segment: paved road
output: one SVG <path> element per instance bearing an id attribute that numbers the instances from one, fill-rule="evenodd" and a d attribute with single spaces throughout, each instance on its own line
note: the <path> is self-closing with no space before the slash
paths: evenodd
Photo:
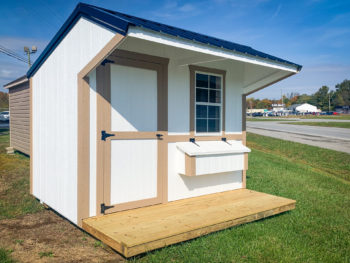
<path id="1" fill-rule="evenodd" d="M 327 127 L 309 126 L 301 125 L 281 124 L 284 122 L 273 121 L 251 122 L 247 121 L 247 131 L 250 132 L 281 139 L 302 143 L 320 147 L 344 152 L 350 153 L 350 129 Z"/>

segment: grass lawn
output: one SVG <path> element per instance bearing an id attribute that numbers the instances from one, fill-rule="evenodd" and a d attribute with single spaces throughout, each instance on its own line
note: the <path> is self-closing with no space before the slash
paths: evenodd
<path id="1" fill-rule="evenodd" d="M 346 128 L 350 129 L 350 122 L 307 122 L 301 121 L 303 122 L 284 122 L 283 124 L 303 125 L 312 126 L 330 127 L 345 128 Z"/>
<path id="2" fill-rule="evenodd" d="M 249 169 L 247 175 L 247 187 L 254 190 L 277 195 L 297 200 L 297 209 L 274 217 L 225 230 L 187 242 L 152 252 L 143 257 L 136 257 L 130 262 L 275 262 L 350 262 L 350 155 L 316 147 L 261 136 L 248 133 L 248 146 L 253 148 L 249 158 Z"/>
<path id="3" fill-rule="evenodd" d="M 281 117 L 286 119 L 291 118 L 308 119 L 325 119 L 342 120 L 350 120 L 350 114 L 343 114 L 339 115 L 318 115 L 320 116 L 312 115 L 292 115 Z"/>
<path id="4" fill-rule="evenodd" d="M 29 157 L 19 153 L 12 155 L 7 155 L 5 148 L 9 146 L 9 133 L 8 129 L 0 129 L 0 220 L 17 217 L 25 214 L 38 212 L 44 208 L 39 203 L 38 201 L 29 194 Z"/>
<path id="5" fill-rule="evenodd" d="M 257 121 L 295 121 L 293 120 L 282 118 L 271 118 L 267 117 L 269 118 L 253 117 L 254 118 L 250 117 L 246 117 L 248 118 L 245 120 L 250 121 L 254 121 L 252 122 Z"/>
<path id="6" fill-rule="evenodd" d="M 350 114 L 343 114 L 341 115 L 326 115 L 316 116 L 312 115 L 298 116 L 298 118 L 305 119 L 326 119 L 343 120 L 350 120 Z"/>
<path id="7" fill-rule="evenodd" d="M 130 262 L 350 262 L 350 155 L 344 153 L 252 134 L 248 134 L 248 145 L 252 150 L 249 156 L 249 169 L 247 173 L 247 187 L 254 190 L 277 195 L 297 200 L 297 208 L 289 212 L 262 220 L 225 230 L 186 242 L 171 246 L 129 259 Z M 11 156 L 4 154 L 3 148 L 8 142 L 8 136 L 4 130 L 0 132 L 0 214 L 2 218 L 18 218 L 27 213 L 41 213 L 42 208 L 37 201 L 28 194 L 28 157 L 18 154 Z M 56 262 L 66 262 L 60 258 L 61 254 L 52 249 L 43 250 L 35 256 L 39 260 L 41 256 L 50 252 Z M 11 247 L 4 247 L 0 252 L 0 262 L 11 262 Z M 77 248 L 64 247 L 64 254 L 77 254 Z M 23 253 L 29 254 L 35 247 L 28 249 L 24 249 Z M 44 231 L 53 231 L 53 226 L 48 225 Z M 97 250 L 85 250 L 95 254 L 100 250 L 93 248 Z M 48 233 L 41 233 L 36 235 L 52 236 Z M 80 250 L 89 246 L 83 244 Z M 16 245 L 14 250 L 12 254 L 16 254 Z"/>
<path id="8" fill-rule="evenodd" d="M 0 248 L 0 262 L 3 263 L 12 263 L 16 262 L 12 259 L 11 254 L 12 251 L 11 250 L 7 250 L 2 248 Z"/>

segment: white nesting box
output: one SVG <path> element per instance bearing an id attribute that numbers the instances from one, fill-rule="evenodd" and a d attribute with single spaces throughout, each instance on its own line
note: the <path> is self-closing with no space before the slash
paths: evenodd
<path id="1" fill-rule="evenodd" d="M 241 141 L 236 141 L 233 140 L 229 141 L 213 141 L 183 142 L 177 143 L 178 155 L 178 173 L 182 175 L 191 176 L 196 176 L 213 174 L 224 173 L 243 170 L 247 169 L 245 162 L 244 154 L 250 152 L 250 149 L 243 145 Z"/>

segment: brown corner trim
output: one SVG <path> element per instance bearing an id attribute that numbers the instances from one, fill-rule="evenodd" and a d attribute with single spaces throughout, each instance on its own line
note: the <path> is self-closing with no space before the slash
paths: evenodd
<path id="1" fill-rule="evenodd" d="M 244 94 L 242 94 L 242 131 L 246 131 L 246 95 Z"/>
<path id="2" fill-rule="evenodd" d="M 196 176 L 196 157 L 194 156 L 190 156 L 187 154 L 185 154 L 185 175 L 188 176 Z"/>

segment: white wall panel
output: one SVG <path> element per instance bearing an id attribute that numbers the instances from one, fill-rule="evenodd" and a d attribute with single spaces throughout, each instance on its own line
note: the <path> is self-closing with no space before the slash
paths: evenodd
<path id="1" fill-rule="evenodd" d="M 180 168 L 183 167 L 181 157 L 182 153 L 178 150 L 175 143 L 168 143 L 168 197 L 169 201 L 171 201 L 214 193 L 237 189 L 242 188 L 242 171 L 237 171 L 228 173 L 214 174 L 198 176 L 193 176 L 191 177 L 178 174 Z"/>
<path id="2" fill-rule="evenodd" d="M 189 110 L 190 106 L 189 95 L 190 91 L 189 78 L 190 80 L 188 67 L 179 67 L 174 64 L 174 60 L 170 60 L 169 64 L 168 83 L 168 117 L 169 121 L 168 126 L 169 134 L 188 134 L 189 130 Z"/>
<path id="3" fill-rule="evenodd" d="M 157 148 L 158 140 L 111 140 L 111 204 L 117 204 L 157 197 Z"/>
<path id="4" fill-rule="evenodd" d="M 96 82 L 96 70 L 94 70 L 89 74 L 90 96 L 90 159 L 90 200 L 89 204 L 90 206 L 89 213 L 91 217 L 96 215 L 96 177 L 97 173 L 96 169 L 97 165 L 97 154 L 96 150 L 97 144 L 97 105 Z"/>
<path id="5" fill-rule="evenodd" d="M 111 125 L 112 131 L 157 131 L 157 71 L 117 65 L 111 65 Z"/>
<path id="6" fill-rule="evenodd" d="M 114 33 L 85 19 L 81 18 L 39 69 L 33 77 L 33 191 L 34 195 L 64 216 L 73 222 L 77 223 L 77 74 L 106 44 L 114 35 Z"/>
<path id="7" fill-rule="evenodd" d="M 208 174 L 221 173 L 231 171 L 242 171 L 244 167 L 244 154 L 220 154 L 222 155 L 202 156 L 196 156 L 196 175 L 200 176 Z"/>

